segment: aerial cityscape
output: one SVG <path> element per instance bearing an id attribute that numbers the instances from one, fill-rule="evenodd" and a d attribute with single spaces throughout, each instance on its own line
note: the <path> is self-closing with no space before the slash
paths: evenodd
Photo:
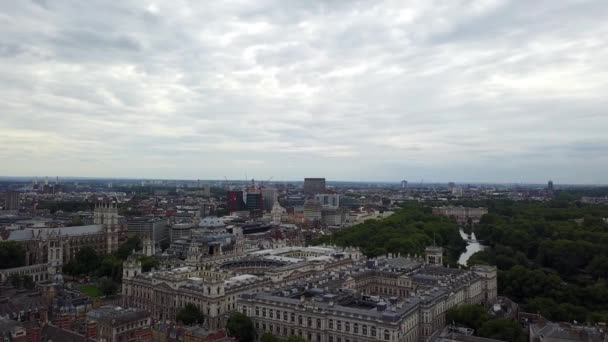
<path id="1" fill-rule="evenodd" d="M 608 0 L 372 0 L 220 0 L 216 1 L 96 0 L 24 0 L 0 2 L 0 305 L 0 342 L 608 342 L 608 96 Z"/>

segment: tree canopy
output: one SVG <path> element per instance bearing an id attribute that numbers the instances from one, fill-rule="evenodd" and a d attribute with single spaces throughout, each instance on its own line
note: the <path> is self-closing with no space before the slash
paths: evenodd
<path id="1" fill-rule="evenodd" d="M 178 322 L 181 322 L 186 325 L 200 324 L 204 323 L 204 318 L 203 314 L 195 304 L 189 303 L 177 313 L 176 318 Z"/>
<path id="2" fill-rule="evenodd" d="M 371 220 L 337 232 L 321 239 L 316 243 L 332 243 L 341 246 L 353 246 L 360 247 L 363 253 L 370 258 L 390 253 L 400 253 L 404 255 L 422 255 L 425 248 L 435 243 L 447 249 L 447 259 L 449 263 L 455 265 L 459 255 L 466 245 L 459 234 L 458 225 L 447 217 L 436 216 L 431 214 L 431 207 L 425 206 L 418 203 L 406 203 L 404 207 L 388 217 L 380 220 Z"/>
<path id="3" fill-rule="evenodd" d="M 249 317 L 242 313 L 236 312 L 231 315 L 227 322 L 226 327 L 230 335 L 231 336 L 236 338 L 240 342 L 253 342 L 256 338 L 256 331 L 252 321 Z"/>
<path id="4" fill-rule="evenodd" d="M 25 265 L 25 251 L 21 245 L 16 242 L 12 241 L 2 241 L 0 244 L 0 269 L 6 269 L 11 268 L 20 267 Z"/>
<path id="5" fill-rule="evenodd" d="M 472 256 L 468 264 L 483 263 L 497 265 L 499 272 L 498 281 L 499 293 L 523 304 L 525 310 L 541 314 L 551 320 L 589 322 L 608 319 L 608 223 L 603 219 L 608 217 L 608 206 L 583 204 L 575 201 L 571 202 L 561 199 L 548 202 L 536 202 L 490 201 L 476 205 L 487 205 L 489 212 L 475 228 L 476 236 L 491 247 Z"/>

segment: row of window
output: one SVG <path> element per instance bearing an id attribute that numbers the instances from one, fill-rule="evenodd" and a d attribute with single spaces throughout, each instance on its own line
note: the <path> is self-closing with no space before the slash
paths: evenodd
<path id="1" fill-rule="evenodd" d="M 264 323 L 256 322 L 255 325 L 258 330 L 261 328 L 263 331 L 267 331 L 274 334 L 281 334 L 285 336 L 296 336 L 296 329 L 292 327 L 289 330 L 289 335 L 287 326 L 279 327 L 281 326 L 275 326 L 271 324 L 267 325 Z M 344 341 L 342 341 L 342 335 L 337 335 L 334 340 L 334 335 L 328 335 L 328 342 L 351 342 L 350 338 L 344 338 Z M 313 336 L 311 332 L 308 332 L 306 338 L 307 336 L 307 341 L 314 342 L 321 342 L 321 336 L 318 332 L 314 341 Z M 390 331 L 385 328 L 383 336 L 384 340 L 390 341 Z M 372 327 L 373 334 L 371 336 L 376 338 L 376 328 Z M 298 336 L 302 337 L 303 333 L 301 329 L 298 329 L 297 332 Z"/>
<path id="2" fill-rule="evenodd" d="M 335 320 L 335 326 L 333 319 L 328 319 L 328 329 L 347 332 L 348 333 L 360 334 L 366 336 L 376 337 L 377 335 L 376 326 L 371 326 L 368 330 L 368 325 L 364 324 L 354 323 L 351 326 L 351 322 L 343 322 L 340 320 Z M 283 317 L 283 321 L 294 323 L 296 323 L 296 317 L 295 313 L 291 313 L 284 311 L 263 308 L 255 307 L 255 316 L 279 320 Z M 313 318 L 309 317 L 306 318 L 306 324 L 304 324 L 304 319 L 301 315 L 297 315 L 297 324 L 300 326 L 315 327 L 318 329 L 322 329 L 322 323 L 320 318 L 316 318 L 313 322 Z M 389 333 L 387 329 L 385 333 Z"/>

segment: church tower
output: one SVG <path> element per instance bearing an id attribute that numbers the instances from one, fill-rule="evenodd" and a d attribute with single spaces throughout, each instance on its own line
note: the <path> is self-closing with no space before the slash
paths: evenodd
<path id="1" fill-rule="evenodd" d="M 443 266 L 443 249 L 442 247 L 434 246 L 428 246 L 430 247 L 426 247 L 425 252 L 426 260 L 426 264 L 439 266 Z"/>
<path id="2" fill-rule="evenodd" d="M 110 201 L 103 201 L 95 205 L 94 214 L 94 224 L 103 225 L 104 227 L 104 232 L 106 239 L 107 253 L 109 254 L 115 251 L 119 245 L 119 239 L 121 228 L 118 222 L 118 212 L 117 203 Z"/>

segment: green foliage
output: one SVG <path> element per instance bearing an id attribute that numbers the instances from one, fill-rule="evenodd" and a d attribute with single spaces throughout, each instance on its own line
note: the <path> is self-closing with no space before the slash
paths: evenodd
<path id="1" fill-rule="evenodd" d="M 306 342 L 306 339 L 300 336 L 290 336 L 287 340 L 287 342 Z"/>
<path id="2" fill-rule="evenodd" d="M 239 342 L 251 342 L 255 341 L 256 337 L 256 332 L 252 320 L 248 317 L 242 313 L 236 312 L 231 315 L 227 322 L 226 327 L 231 337 L 235 337 Z"/>
<path id="3" fill-rule="evenodd" d="M 461 306 L 454 307 L 448 310 L 446 316 L 446 322 L 450 324 L 454 323 L 457 325 L 462 325 L 468 327 L 477 331 L 489 318 L 487 313 L 484 307 L 479 305 L 459 305 Z"/>
<path id="4" fill-rule="evenodd" d="M 37 209 L 48 209 L 51 213 L 55 213 L 55 212 L 60 210 L 66 212 L 74 212 L 92 210 L 95 204 L 93 202 L 73 201 L 63 201 L 59 202 L 55 201 L 44 201 L 37 204 Z"/>
<path id="5" fill-rule="evenodd" d="M 118 259 L 122 260 L 126 260 L 129 255 L 135 250 L 136 251 L 141 249 L 141 240 L 136 236 L 132 237 L 131 237 L 117 249 L 118 250 L 114 252 L 114 254 Z"/>
<path id="6" fill-rule="evenodd" d="M 104 278 L 99 281 L 98 285 L 99 289 L 103 295 L 107 295 L 105 296 L 116 294 L 116 293 L 118 289 L 118 284 L 112 280 L 107 278 Z"/>
<path id="7" fill-rule="evenodd" d="M 491 320 L 484 323 L 477 332 L 477 335 L 488 338 L 512 342 L 526 342 L 526 337 L 522 330 L 522 327 L 515 321 L 507 319 L 497 319 L 495 320 Z"/>
<path id="8" fill-rule="evenodd" d="M 191 303 L 189 303 L 177 313 L 176 318 L 178 322 L 181 322 L 186 325 L 191 325 L 196 323 L 200 324 L 204 323 L 204 317 L 202 313 L 196 305 Z"/>
<path id="9" fill-rule="evenodd" d="M 8 282 L 13 286 L 16 288 L 20 288 L 21 286 L 21 277 L 17 274 L 11 274 L 8 278 Z"/>
<path id="10" fill-rule="evenodd" d="M 316 243 L 332 243 L 342 246 L 355 246 L 360 247 L 363 253 L 369 257 L 374 257 L 390 253 L 400 253 L 404 255 L 422 254 L 427 246 L 432 245 L 435 239 L 436 244 L 447 249 L 447 260 L 454 265 L 459 255 L 463 251 L 466 244 L 459 235 L 457 224 L 445 217 L 431 215 L 431 208 L 417 203 L 409 203 L 389 217 L 379 220 L 371 220 L 353 227 L 336 232 L 333 236 L 323 238 Z"/>
<path id="11" fill-rule="evenodd" d="M 103 296 L 102 295 L 102 293 L 98 286 L 94 286 L 96 285 L 86 284 L 88 285 L 84 285 L 80 286 L 80 291 L 86 295 L 94 298 Z"/>
<path id="12" fill-rule="evenodd" d="M 608 276 L 608 224 L 602 219 L 608 216 L 608 206 L 598 205 L 587 205 L 568 201 L 559 196 L 559 200 L 544 203 L 534 202 L 491 201 L 476 205 L 486 205 L 489 209 L 489 214 L 482 217 L 480 224 L 475 227 L 477 237 L 492 247 L 472 256 L 469 262 L 495 264 L 499 269 L 499 293 L 523 304 L 525 310 L 540 313 L 552 320 L 569 321 L 576 320 L 580 322 L 592 321 L 604 316 L 608 309 L 608 288 L 605 281 Z"/>
<path id="13" fill-rule="evenodd" d="M 260 342 L 281 342 L 281 340 L 272 334 L 267 332 L 263 334 L 260 339 Z"/>
<path id="14" fill-rule="evenodd" d="M 90 247 L 84 247 L 77 252 L 75 258 L 63 267 L 63 271 L 66 273 L 74 276 L 91 275 L 95 274 L 98 270 L 101 262 L 101 258 L 99 257 L 94 249 Z"/>
<path id="15" fill-rule="evenodd" d="M 35 287 L 35 283 L 33 279 L 30 275 L 24 275 L 21 279 L 21 281 L 23 288 L 28 289 L 34 289 Z"/>
<path id="16" fill-rule="evenodd" d="M 21 245 L 16 242 L 12 241 L 2 241 L 0 244 L 0 269 L 4 269 L 20 267 L 25 265 L 25 251 Z"/>
<path id="17" fill-rule="evenodd" d="M 147 272 L 151 270 L 159 265 L 159 261 L 156 259 L 157 258 L 144 256 L 145 257 L 140 257 L 139 260 L 141 263 L 143 272 Z"/>

